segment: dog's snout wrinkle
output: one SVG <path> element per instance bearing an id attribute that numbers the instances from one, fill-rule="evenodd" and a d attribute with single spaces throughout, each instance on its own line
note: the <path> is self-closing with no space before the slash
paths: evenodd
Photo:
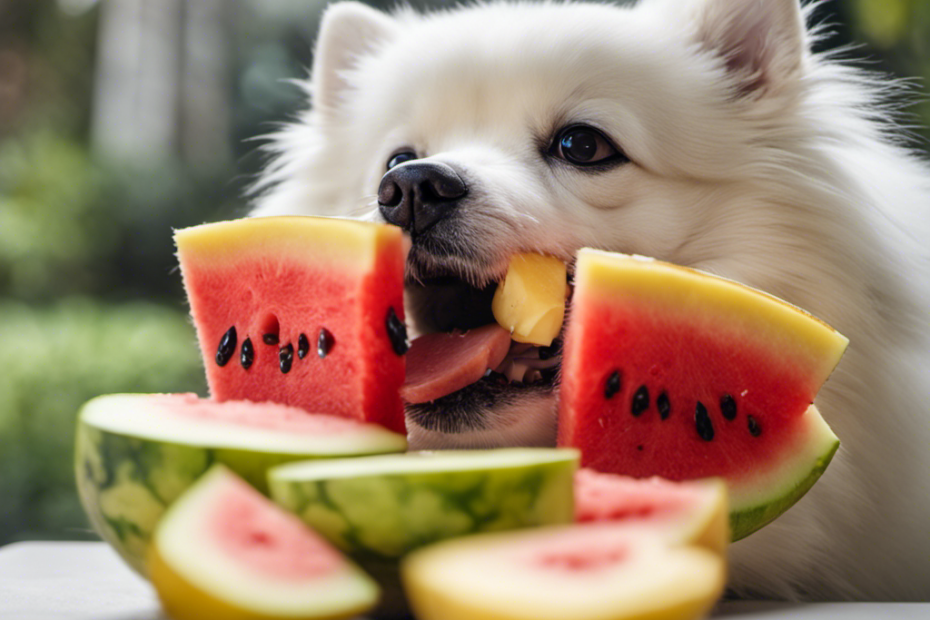
<path id="1" fill-rule="evenodd" d="M 467 187 L 462 179 L 451 166 L 438 162 L 411 162 L 392 169 L 386 173 L 382 179 L 378 192 L 379 209 L 385 220 L 415 234 L 421 234 L 454 211 L 459 201 L 467 195 Z"/>

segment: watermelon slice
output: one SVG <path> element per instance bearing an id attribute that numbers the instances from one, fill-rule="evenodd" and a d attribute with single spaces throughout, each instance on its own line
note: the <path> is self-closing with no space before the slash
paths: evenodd
<path id="1" fill-rule="evenodd" d="M 150 578 L 167 613 L 176 620 L 297 620 L 351 618 L 372 608 L 378 599 L 378 587 L 370 578 L 296 518 L 277 507 L 224 467 L 216 465 L 175 503 L 158 526 L 147 560 Z"/>
<path id="2" fill-rule="evenodd" d="M 576 450 L 548 448 L 512 448 L 494 450 L 421 452 L 313 462 L 293 463 L 274 468 L 268 473 L 271 496 L 278 503 L 300 516 L 304 522 L 326 537 L 338 547 L 359 557 L 398 558 L 414 549 L 439 540 L 468 534 L 572 522 L 573 475 L 577 466 L 578 454 Z"/>
<path id="3" fill-rule="evenodd" d="M 404 432 L 403 406 L 398 391 L 404 380 L 404 354 L 408 348 L 403 309 L 404 250 L 401 230 L 391 226 L 330 218 L 300 217 L 271 217 L 239 220 L 202 225 L 176 231 L 175 236 L 183 279 L 190 303 L 212 396 L 220 401 L 235 400 L 272 401 L 309 410 L 377 422 L 394 431 Z"/>
<path id="4" fill-rule="evenodd" d="M 615 474 L 601 473 L 584 467 L 575 473 L 575 522 L 583 523 L 619 524 L 666 532 L 677 532 L 682 542 L 694 543 L 724 555 L 730 539 L 728 512 L 728 500 L 726 484 L 720 478 L 675 482 L 656 477 L 640 479 Z"/>
<path id="5" fill-rule="evenodd" d="M 585 249 L 578 254 L 572 311 L 565 335 L 559 420 L 559 445 L 581 448 L 583 466 L 638 477 L 660 476 L 674 481 L 719 476 L 726 480 L 730 490 L 732 535 L 735 541 L 764 525 L 793 505 L 817 480 L 838 448 L 838 441 L 811 403 L 841 357 L 848 341 L 832 328 L 787 303 L 731 281 L 654 260 Z"/>
<path id="6" fill-rule="evenodd" d="M 84 405 L 78 417 L 76 452 L 77 489 L 84 508 L 94 528 L 136 570 L 143 572 L 143 557 L 154 528 L 167 508 L 214 463 L 223 463 L 259 489 L 265 491 L 267 469 L 289 461 L 404 451 L 406 438 L 380 426 L 329 415 L 313 414 L 290 406 L 242 401 L 213 402 L 188 394 L 163 395 L 119 394 L 98 397 Z"/>
<path id="7" fill-rule="evenodd" d="M 415 616 L 420 620 L 629 620 L 662 619 L 687 620 L 705 617 L 723 591 L 726 577 L 725 555 L 687 542 L 671 530 L 647 530 L 636 527 L 598 524 L 548 527 L 514 532 L 476 535 L 442 542 L 413 553 L 402 561 L 402 576 Z"/>

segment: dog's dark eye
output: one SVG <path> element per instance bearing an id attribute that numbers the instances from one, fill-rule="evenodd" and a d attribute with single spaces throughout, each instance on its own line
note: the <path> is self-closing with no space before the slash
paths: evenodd
<path id="1" fill-rule="evenodd" d="M 403 151 L 394 154 L 390 157 L 387 163 L 386 169 L 389 170 L 398 165 L 417 158 L 416 153 L 412 151 Z"/>
<path id="2" fill-rule="evenodd" d="M 558 135 L 552 147 L 551 154 L 577 166 L 584 166 L 626 161 L 625 155 L 612 145 L 610 141 L 599 131 L 590 127 L 581 125 L 575 125 L 563 129 Z"/>

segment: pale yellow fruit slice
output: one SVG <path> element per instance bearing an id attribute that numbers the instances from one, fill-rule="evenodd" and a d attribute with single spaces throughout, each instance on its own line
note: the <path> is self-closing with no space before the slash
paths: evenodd
<path id="1" fill-rule="evenodd" d="M 417 620 L 689 620 L 705 616 L 724 590 L 726 575 L 725 557 L 704 547 L 677 544 L 668 535 L 654 530 L 606 524 L 542 528 L 514 533 L 472 536 L 440 543 L 409 555 L 402 564 L 402 578 Z"/>
<path id="2" fill-rule="evenodd" d="M 559 333 L 563 322 L 566 291 L 566 266 L 562 261 L 554 257 L 531 253 L 515 254 L 511 259 L 507 274 L 497 287 L 492 303 L 492 312 L 498 323 L 512 332 L 512 339 L 518 342 L 548 347 Z"/>

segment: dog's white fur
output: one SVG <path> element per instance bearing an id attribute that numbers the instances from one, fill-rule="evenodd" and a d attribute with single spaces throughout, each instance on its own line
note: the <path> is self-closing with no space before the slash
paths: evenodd
<path id="1" fill-rule="evenodd" d="M 581 4 L 483 4 L 424 16 L 405 9 L 388 16 L 352 2 L 333 5 L 325 12 L 310 84 L 314 106 L 273 139 L 276 156 L 260 182 L 255 214 L 323 214 L 378 219 L 375 195 L 391 151 L 407 144 L 426 157 L 458 166 L 482 195 L 469 203 L 465 235 L 476 240 L 488 263 L 453 265 L 478 282 L 499 276 L 512 252 L 529 249 L 568 258 L 582 245 L 648 255 L 721 274 L 780 296 L 828 321 L 851 339 L 848 352 L 817 398 L 818 407 L 841 440 L 841 449 L 823 478 L 801 502 L 767 528 L 732 546 L 732 585 L 736 593 L 780 598 L 930 600 L 930 359 L 926 256 L 930 178 L 929 169 L 902 145 L 883 100 L 893 85 L 810 51 L 812 36 L 797 0 L 643 0 L 634 7 Z M 595 175 L 544 162 L 540 146 L 568 121 L 584 121 L 605 130 L 633 162 Z M 498 416 L 497 429 L 478 436 L 437 437 L 421 431 L 414 442 L 441 446 L 552 441 L 552 399 L 536 399 Z"/>

